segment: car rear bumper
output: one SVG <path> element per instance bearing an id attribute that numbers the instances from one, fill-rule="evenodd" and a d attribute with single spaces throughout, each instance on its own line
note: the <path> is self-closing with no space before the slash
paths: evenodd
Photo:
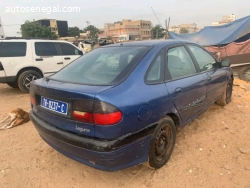
<path id="1" fill-rule="evenodd" d="M 37 116 L 31 111 L 30 116 L 33 123 L 39 134 L 43 140 L 56 150 L 70 158 L 92 167 L 98 169 L 106 171 L 115 171 L 120 170 L 140 164 L 147 161 L 148 157 L 148 148 L 153 128 L 146 129 L 138 133 L 132 134 L 115 140 L 107 141 L 84 137 L 59 129 L 45 122 Z"/>

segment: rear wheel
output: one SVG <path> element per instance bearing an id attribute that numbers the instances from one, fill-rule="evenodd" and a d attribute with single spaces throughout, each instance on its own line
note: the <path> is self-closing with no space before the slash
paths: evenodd
<path id="1" fill-rule="evenodd" d="M 16 82 L 10 82 L 8 83 L 7 84 L 7 85 L 13 88 L 18 88 L 18 86 Z"/>
<path id="2" fill-rule="evenodd" d="M 244 66 L 239 70 L 238 74 L 240 79 L 246 81 L 250 81 L 250 66 Z"/>
<path id="3" fill-rule="evenodd" d="M 233 87 L 233 81 L 234 80 L 230 79 L 227 84 L 227 86 L 222 95 L 216 102 L 216 104 L 221 105 L 219 106 L 224 106 L 228 104 L 231 100 Z"/>
<path id="4" fill-rule="evenodd" d="M 18 86 L 20 90 L 26 93 L 28 93 L 29 92 L 30 84 L 32 81 L 37 79 L 42 78 L 42 74 L 41 76 L 38 72 L 32 70 L 28 70 L 24 72 L 19 75 L 18 80 Z"/>
<path id="5" fill-rule="evenodd" d="M 148 154 L 148 161 L 147 165 L 152 168 L 156 169 L 160 168 L 166 164 L 170 157 L 173 151 L 175 145 L 176 135 L 176 129 L 175 125 L 173 121 L 169 116 L 165 117 L 161 120 L 160 121 L 153 134 L 151 138 Z"/>

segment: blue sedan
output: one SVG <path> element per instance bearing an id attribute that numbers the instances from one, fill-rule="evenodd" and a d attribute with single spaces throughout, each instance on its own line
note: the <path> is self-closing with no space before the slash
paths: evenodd
<path id="1" fill-rule="evenodd" d="M 116 171 L 144 163 L 155 169 L 159 168 L 165 165 L 171 156 L 176 142 L 176 128 L 185 126 L 203 112 L 214 103 L 224 106 L 228 104 L 231 100 L 234 79 L 229 60 L 218 61 L 202 47 L 194 43 L 176 40 L 152 40 L 148 41 L 129 42 L 105 46 L 94 50 L 73 62 L 50 77 L 40 79 L 33 82 L 30 88 L 31 109 L 30 116 L 32 121 L 42 139 L 53 148 L 68 157 L 94 168 L 106 171 Z"/>

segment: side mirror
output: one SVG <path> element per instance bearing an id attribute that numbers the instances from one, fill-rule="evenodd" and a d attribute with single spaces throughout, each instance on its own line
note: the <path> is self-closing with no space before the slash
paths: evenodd
<path id="1" fill-rule="evenodd" d="M 231 63 L 230 60 L 226 59 L 225 59 L 221 61 L 221 67 L 230 67 Z"/>

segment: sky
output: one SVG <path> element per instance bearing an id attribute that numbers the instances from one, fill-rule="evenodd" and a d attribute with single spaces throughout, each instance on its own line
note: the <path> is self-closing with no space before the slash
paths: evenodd
<path id="1" fill-rule="evenodd" d="M 214 21 L 220 21 L 224 15 L 235 14 L 237 19 L 250 15 L 250 0 L 91 0 L 27 0 L 1 0 L 0 15 L 4 29 L 5 35 L 10 36 L 20 36 L 16 33 L 20 32 L 20 25 L 24 23 L 27 20 L 36 20 L 45 18 L 49 19 L 68 20 L 68 27 L 78 26 L 81 30 L 87 26 L 86 20 L 92 25 L 102 29 L 104 23 L 112 23 L 123 19 L 140 20 L 138 19 L 149 20 L 155 25 L 160 23 L 165 28 L 165 20 L 170 17 L 170 26 L 177 25 L 184 23 L 195 23 L 199 26 L 208 26 Z M 73 7 L 78 7 L 73 11 Z"/>

